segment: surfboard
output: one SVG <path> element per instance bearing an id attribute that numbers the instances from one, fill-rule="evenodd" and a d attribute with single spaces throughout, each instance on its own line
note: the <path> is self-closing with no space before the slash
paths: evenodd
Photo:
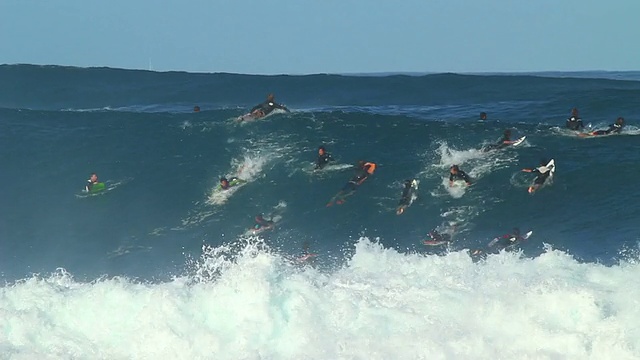
<path id="1" fill-rule="evenodd" d="M 551 159 L 547 165 L 546 166 L 547 168 L 551 167 L 550 173 L 551 172 L 550 176 L 553 176 L 555 172 L 556 168 L 554 159 Z"/>
<path id="2" fill-rule="evenodd" d="M 442 241 L 430 240 L 424 240 L 423 243 L 424 245 L 429 246 L 437 246 L 445 244 L 449 243 L 447 242 L 449 241 L 440 240 Z"/>
<path id="3" fill-rule="evenodd" d="M 318 255 L 319 254 L 312 253 L 308 253 L 298 258 L 297 259 L 298 262 L 304 262 L 313 258 L 317 257 Z"/>
<path id="4" fill-rule="evenodd" d="M 89 193 L 93 194 L 99 192 L 100 192 L 106 189 L 106 187 L 105 183 L 101 182 L 100 182 L 93 184 Z"/>
<path id="5" fill-rule="evenodd" d="M 238 122 L 247 122 L 259 119 L 260 117 L 256 116 L 251 113 L 247 113 L 243 115 L 236 118 L 235 121 Z"/>
<path id="6" fill-rule="evenodd" d="M 516 140 L 515 141 L 512 145 L 513 146 L 517 146 L 521 144 L 526 138 L 526 136 L 522 136 L 522 137 Z"/>

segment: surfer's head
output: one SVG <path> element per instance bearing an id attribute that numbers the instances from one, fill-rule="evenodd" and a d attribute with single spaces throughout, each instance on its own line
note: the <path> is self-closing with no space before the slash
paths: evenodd
<path id="1" fill-rule="evenodd" d="M 320 146 L 318 149 L 318 154 L 320 155 L 324 155 L 326 151 L 326 150 L 324 146 Z"/>
<path id="2" fill-rule="evenodd" d="M 481 112 L 480 114 L 480 118 L 481 120 L 485 120 L 487 119 L 487 115 L 486 112 Z"/>
<path id="3" fill-rule="evenodd" d="M 268 101 L 273 102 L 274 100 L 274 96 L 271 92 L 269 95 L 268 93 L 267 99 Z"/>
<path id="4" fill-rule="evenodd" d="M 624 118 L 622 117 L 618 117 L 616 121 L 616 124 L 619 125 L 624 125 Z"/>
<path id="5" fill-rule="evenodd" d="M 229 182 L 227 178 L 225 177 L 221 177 L 220 179 L 220 183 L 221 187 L 225 189 L 229 186 Z"/>
<path id="6" fill-rule="evenodd" d="M 571 115 L 574 116 L 576 116 L 577 118 L 578 114 L 578 109 L 574 107 L 571 111 Z"/>
<path id="7" fill-rule="evenodd" d="M 458 172 L 459 170 L 459 169 L 458 165 L 452 165 L 450 168 L 450 172 L 454 174 Z"/>
<path id="8" fill-rule="evenodd" d="M 200 107 L 196 105 L 195 107 L 194 105 L 194 112 L 199 112 L 200 111 Z"/>

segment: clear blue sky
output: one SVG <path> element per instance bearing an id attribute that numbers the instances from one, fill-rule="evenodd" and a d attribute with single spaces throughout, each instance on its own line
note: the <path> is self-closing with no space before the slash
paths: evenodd
<path id="1" fill-rule="evenodd" d="M 388 1 L 366 0 L 198 0 L 186 1 L 164 0 L 0 0 L 0 63 L 19 63 L 117 67 L 121 68 L 262 74 L 352 73 L 371 72 L 504 72 L 527 71 L 640 70 L 640 0 L 402 0 Z"/>

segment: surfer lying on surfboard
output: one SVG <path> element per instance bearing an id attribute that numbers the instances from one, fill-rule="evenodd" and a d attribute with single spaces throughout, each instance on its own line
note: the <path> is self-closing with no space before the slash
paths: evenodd
<path id="1" fill-rule="evenodd" d="M 528 188 L 528 192 L 532 193 L 541 187 L 550 176 L 552 176 L 555 170 L 555 164 L 553 159 L 547 162 L 547 160 L 542 160 L 539 167 L 532 169 L 526 168 L 521 170 L 524 172 L 536 173 L 539 175 L 535 179 L 533 184 Z"/>
<path id="2" fill-rule="evenodd" d="M 404 181 L 404 186 L 400 200 L 396 211 L 397 215 L 401 215 L 408 206 L 411 205 L 412 199 L 418 184 L 417 180 L 413 179 Z"/>
<path id="3" fill-rule="evenodd" d="M 434 246 L 446 244 L 452 241 L 452 234 L 437 232 L 439 231 L 435 229 L 428 233 L 428 235 L 429 239 L 423 241 L 423 245 Z"/>
<path id="4" fill-rule="evenodd" d="M 345 202 L 346 197 L 353 195 L 357 189 L 369 176 L 373 174 L 376 168 L 376 164 L 371 162 L 366 162 L 361 159 L 358 163 L 356 175 L 350 179 L 338 193 L 327 203 L 326 207 L 332 206 L 334 202 L 339 205 Z"/>
<path id="5" fill-rule="evenodd" d="M 312 253 L 309 250 L 309 243 L 305 242 L 303 246 L 303 255 L 297 258 L 298 263 L 299 262 L 305 262 L 312 263 L 317 255 L 318 254 Z"/>
<path id="6" fill-rule="evenodd" d="M 528 231 L 526 234 L 522 235 L 519 228 L 514 228 L 512 233 L 506 234 L 495 238 L 490 242 L 488 243 L 487 248 L 492 250 L 496 252 L 503 250 L 509 250 L 515 247 L 518 243 L 527 239 L 532 235 L 532 231 Z M 470 255 L 479 255 L 483 253 L 483 251 L 478 249 L 473 251 Z"/>
<path id="7" fill-rule="evenodd" d="M 221 190 L 227 190 L 232 187 L 241 184 L 247 181 L 245 181 L 236 177 L 232 177 L 231 179 L 227 179 L 226 177 L 221 177 L 220 180 L 219 187 L 217 187 Z"/>
<path id="8" fill-rule="evenodd" d="M 625 125 L 623 117 L 619 117 L 614 124 L 610 125 L 608 129 L 606 130 L 601 130 L 595 131 L 588 133 L 581 133 L 578 135 L 582 137 L 589 136 L 607 135 L 614 134 L 619 134 L 624 126 Z"/>
<path id="9" fill-rule="evenodd" d="M 261 118 L 266 116 L 276 109 L 280 109 L 290 113 L 290 111 L 283 105 L 275 103 L 274 94 L 268 94 L 266 101 L 253 107 L 250 112 L 256 119 Z"/>
<path id="10" fill-rule="evenodd" d="M 446 224 L 442 224 L 435 228 L 427 234 L 429 239 L 423 241 L 423 245 L 432 246 L 445 245 L 453 241 L 453 236 L 456 230 L 456 224 L 450 224 L 450 226 L 444 225 Z"/>
<path id="11" fill-rule="evenodd" d="M 511 131 L 510 129 L 506 129 L 503 134 L 503 135 L 502 139 L 495 144 L 491 144 L 487 146 L 482 150 L 485 152 L 489 152 L 487 151 L 502 149 L 511 145 L 512 145 L 520 140 L 520 139 L 511 141 Z"/>

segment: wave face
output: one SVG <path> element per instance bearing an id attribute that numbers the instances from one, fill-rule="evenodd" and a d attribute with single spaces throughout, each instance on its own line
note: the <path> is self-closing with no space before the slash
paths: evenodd
<path id="1" fill-rule="evenodd" d="M 637 100 L 640 96 L 639 73 L 507 75 L 267 76 L 174 73 L 20 65 L 0 66 L 0 189 L 0 276 L 6 284 L 0 289 L 0 352 L 12 358 L 227 358 L 231 359 L 486 358 L 640 358 L 635 305 L 640 212 L 635 182 L 640 151 Z M 591 129 L 605 128 L 621 115 L 628 125 L 619 136 L 580 138 L 563 129 L 565 117 L 575 105 Z M 353 174 L 353 164 L 361 159 L 377 163 L 376 172 L 342 205 L 325 206 Z M 247 124 L 233 122 L 271 91 L 293 111 Z M 558 168 L 553 181 L 531 196 L 526 190 L 533 177 L 519 169 L 536 166 L 542 158 L 554 158 Z M 510 232 L 515 226 L 534 235 L 505 253 L 486 246 L 493 238 Z M 527 139 L 517 147 L 484 153 L 480 147 L 498 140 L 505 128 Z M 419 180 L 415 199 L 401 216 L 395 215 L 404 179 Z M 447 172 L 456 163 L 474 179 L 472 187 L 449 186 Z M 321 172 L 313 172 L 313 162 L 320 144 L 324 144 L 337 160 Z M 427 233 L 434 228 L 454 234 L 449 246 L 423 246 Z M 90 172 L 97 172 L 108 190 L 91 196 L 81 191 Z M 261 213 L 278 221 L 273 229 L 253 236 L 254 217 Z M 247 182 L 227 193 L 215 190 L 221 176 L 239 176 Z M 305 247 L 317 255 L 310 262 L 297 260 Z M 488 113 L 488 121 L 477 121 L 481 111 Z M 469 255 L 476 249 L 484 250 L 482 257 Z"/>

